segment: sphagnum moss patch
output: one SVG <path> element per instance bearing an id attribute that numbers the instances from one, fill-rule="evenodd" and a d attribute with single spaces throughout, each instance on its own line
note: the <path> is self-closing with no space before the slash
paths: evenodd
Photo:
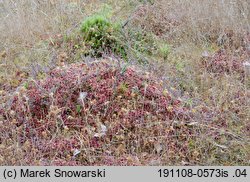
<path id="1" fill-rule="evenodd" d="M 25 146 L 29 144 L 29 147 L 37 152 L 35 157 L 41 162 L 38 164 L 57 164 L 58 159 L 61 164 L 74 165 L 92 165 L 96 164 L 105 165 L 119 165 L 128 162 L 136 149 L 140 160 L 132 161 L 135 165 L 145 163 L 155 151 L 154 141 L 156 140 L 161 144 L 163 148 L 167 146 L 169 141 L 165 141 L 160 137 L 167 138 L 172 132 L 167 129 L 173 120 L 183 120 L 188 118 L 188 110 L 181 105 L 181 102 L 169 95 L 163 94 L 165 89 L 152 77 L 150 78 L 143 73 L 138 72 L 134 67 L 127 67 L 125 71 L 115 65 L 104 61 L 102 62 L 87 64 L 75 64 L 52 70 L 46 78 L 42 80 L 33 80 L 22 89 L 22 91 L 15 95 L 9 109 L 1 113 L 5 118 L 3 122 L 15 129 L 17 140 L 22 150 L 26 150 Z M 34 161 L 29 161 L 29 153 L 25 153 L 25 157 L 22 159 L 26 164 L 35 165 Z M 1 128 L 1 132 L 9 135 L 11 131 Z M 188 135 L 189 131 L 186 127 L 182 132 Z M 75 150 L 81 151 L 77 156 L 73 155 Z M 147 153 L 147 158 L 142 157 Z M 48 161 L 44 163 L 41 161 Z"/>

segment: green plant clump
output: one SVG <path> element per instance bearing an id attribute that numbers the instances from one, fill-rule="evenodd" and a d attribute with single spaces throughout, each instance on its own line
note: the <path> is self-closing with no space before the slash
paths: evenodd
<path id="1" fill-rule="evenodd" d="M 168 44 L 163 44 L 159 46 L 159 51 L 160 57 L 161 55 L 164 59 L 168 59 L 167 58 L 170 52 L 170 48 Z"/>
<path id="2" fill-rule="evenodd" d="M 87 45 L 91 46 L 91 48 L 95 50 L 93 51 L 99 52 L 107 50 L 111 50 L 116 53 L 121 55 L 125 54 L 124 48 L 123 47 L 119 41 L 120 31 L 120 26 L 117 24 L 112 23 L 106 16 L 97 14 L 89 17 L 84 21 L 81 27 L 81 32 L 83 33 L 84 39 Z"/>
<path id="3" fill-rule="evenodd" d="M 155 39 L 149 34 L 141 30 L 135 30 L 133 33 L 133 30 L 130 34 L 130 38 L 133 45 L 133 48 L 137 51 L 144 54 L 150 55 L 154 54 L 155 50 L 157 49 L 156 46 Z"/>

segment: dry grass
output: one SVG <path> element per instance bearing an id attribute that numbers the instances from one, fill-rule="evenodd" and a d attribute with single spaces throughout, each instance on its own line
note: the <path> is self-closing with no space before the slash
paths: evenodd
<path id="1" fill-rule="evenodd" d="M 75 26 L 82 20 L 84 13 L 82 9 L 85 1 L 77 0 L 66 0 L 54 1 L 50 0 L 40 1 L 33 1 L 25 0 L 23 1 L 4 1 L 1 5 L 1 39 L 10 42 L 14 44 L 23 43 L 34 43 L 42 36 L 44 36 L 59 33 L 67 33 L 66 31 L 73 28 Z"/>
<path id="2" fill-rule="evenodd" d="M 216 39 L 223 34 L 232 31 L 237 34 L 243 34 L 250 30 L 250 25 L 250 12 L 249 14 L 250 5 L 247 0 L 242 0 L 238 1 L 230 0 L 227 1 L 223 0 L 219 0 L 201 1 L 197 0 L 185 1 L 176 1 L 172 0 L 168 1 L 160 0 L 156 0 L 154 5 L 145 5 L 140 8 L 137 13 L 139 22 L 138 23 L 144 28 L 164 37 L 168 39 L 173 39 L 176 41 L 199 41 L 203 43 L 209 39 Z"/>

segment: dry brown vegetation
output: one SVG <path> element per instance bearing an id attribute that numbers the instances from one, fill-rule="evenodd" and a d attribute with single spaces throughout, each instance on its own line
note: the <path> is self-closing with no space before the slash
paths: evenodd
<path id="1" fill-rule="evenodd" d="M 250 62 L 250 4 L 248 0 L 209 0 L 205 1 L 195 0 L 186 1 L 166 0 L 143 1 L 117 0 L 57 0 L 32 0 L 14 1 L 0 0 L 0 54 L 0 165 L 250 165 L 250 75 L 243 63 Z M 120 22 L 123 26 L 118 34 L 107 34 L 107 38 L 111 37 L 121 50 L 106 47 L 96 54 L 96 52 L 80 30 L 82 22 L 85 18 L 103 10 L 107 6 L 106 10 L 112 22 Z M 122 50 L 125 54 L 125 60 L 118 55 Z"/>

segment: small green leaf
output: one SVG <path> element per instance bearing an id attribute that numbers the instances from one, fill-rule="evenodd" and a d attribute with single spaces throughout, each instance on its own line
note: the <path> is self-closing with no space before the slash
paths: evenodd
<path id="1" fill-rule="evenodd" d="M 27 89 L 28 89 L 28 85 L 29 86 L 28 82 L 25 82 L 24 84 L 24 88 Z"/>
<path id="2" fill-rule="evenodd" d="M 80 113 L 81 111 L 81 105 L 76 105 L 76 109 L 77 113 Z"/>
<path id="3" fill-rule="evenodd" d="M 121 73 L 122 75 L 126 72 L 128 65 L 124 65 L 122 68 Z"/>

